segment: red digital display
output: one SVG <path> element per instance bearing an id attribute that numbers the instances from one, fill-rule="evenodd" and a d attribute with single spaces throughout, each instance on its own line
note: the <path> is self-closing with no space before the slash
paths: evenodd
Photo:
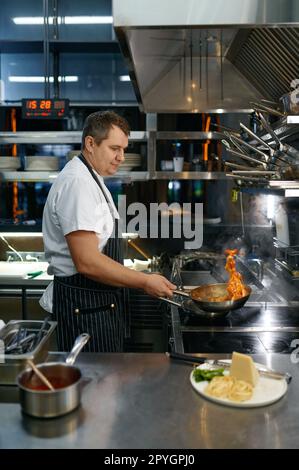
<path id="1" fill-rule="evenodd" d="M 49 119 L 58 119 L 67 117 L 68 113 L 69 104 L 69 100 L 63 99 L 22 99 L 22 117 L 26 119 L 34 119 L 38 118 Z"/>

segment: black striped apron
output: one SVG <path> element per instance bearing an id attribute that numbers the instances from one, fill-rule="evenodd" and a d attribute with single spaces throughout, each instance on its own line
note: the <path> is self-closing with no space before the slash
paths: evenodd
<path id="1" fill-rule="evenodd" d="M 79 273 L 78 273 L 71 276 L 62 277 L 54 276 L 53 299 L 53 313 L 57 322 L 57 342 L 58 350 L 67 351 L 71 349 L 76 338 L 80 333 L 87 332 L 92 337 L 85 347 L 83 351 L 94 352 L 122 352 L 127 325 L 125 311 L 128 307 L 128 299 L 126 289 L 111 286 L 94 281 Z M 111 211 L 114 222 L 114 234 L 108 240 L 102 252 L 117 262 L 123 263 L 122 246 L 121 241 L 118 237 L 118 220 L 114 218 Z M 110 208 L 110 203 L 99 180 L 81 153 L 79 158 L 85 164 L 100 188 Z"/>

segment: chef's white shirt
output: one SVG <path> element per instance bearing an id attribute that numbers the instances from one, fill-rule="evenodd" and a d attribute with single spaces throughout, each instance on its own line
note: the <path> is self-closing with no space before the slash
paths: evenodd
<path id="1" fill-rule="evenodd" d="M 102 185 L 109 202 L 109 206 L 101 190 L 87 168 L 78 157 L 74 157 L 64 168 L 60 173 L 50 189 L 44 209 L 42 227 L 46 260 L 49 262 L 48 274 L 58 276 L 70 276 L 77 273 L 65 237 L 69 233 L 80 230 L 93 231 L 99 239 L 98 250 L 102 251 L 113 231 L 113 217 L 119 219 L 119 215 L 115 206 L 111 195 L 104 183 L 103 177 L 95 172 Z M 53 291 L 53 283 L 51 282 L 40 300 L 40 305 L 46 310 L 52 313 Z"/>

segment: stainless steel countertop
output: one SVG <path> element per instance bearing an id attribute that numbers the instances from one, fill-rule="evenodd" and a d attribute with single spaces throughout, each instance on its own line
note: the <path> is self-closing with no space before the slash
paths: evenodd
<path id="1" fill-rule="evenodd" d="M 12 287 L 17 289 L 17 288 L 21 289 L 24 288 L 28 289 L 37 288 L 45 288 L 53 279 L 54 278 L 46 275 L 43 277 L 42 275 L 32 279 L 19 277 L 20 278 L 14 277 L 16 278 L 5 278 L 3 275 L 0 279 L 0 287 L 1 289 L 8 288 Z"/>
<path id="2" fill-rule="evenodd" d="M 202 398 L 192 389 L 189 379 L 191 369 L 190 365 L 171 361 L 163 354 L 150 353 L 146 354 L 128 353 L 122 354 L 96 354 L 82 353 L 78 361 L 84 376 L 84 382 L 81 407 L 70 414 L 56 419 L 41 420 L 21 415 L 19 403 L 0 403 L 0 448 L 97 448 L 110 449 L 129 448 L 133 449 L 210 448 L 299 448 L 299 365 L 291 362 L 290 356 L 280 354 L 254 355 L 255 362 L 264 363 L 273 368 L 291 373 L 293 378 L 286 395 L 273 405 L 252 409 L 240 409 L 218 405 Z M 209 355 L 213 357 L 229 357 L 224 355 Z"/>

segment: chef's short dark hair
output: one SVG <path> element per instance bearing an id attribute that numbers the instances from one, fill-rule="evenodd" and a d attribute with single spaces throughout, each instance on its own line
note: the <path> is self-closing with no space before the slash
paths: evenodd
<path id="1" fill-rule="evenodd" d="M 110 130 L 113 126 L 117 126 L 124 132 L 126 136 L 130 136 L 130 128 L 128 123 L 125 118 L 124 118 L 113 111 L 104 111 L 100 112 L 95 112 L 89 115 L 85 120 L 83 129 L 82 138 L 81 149 L 83 150 L 85 147 L 85 138 L 88 136 L 92 136 L 95 140 L 96 144 L 99 145 L 103 140 L 107 138 Z"/>

